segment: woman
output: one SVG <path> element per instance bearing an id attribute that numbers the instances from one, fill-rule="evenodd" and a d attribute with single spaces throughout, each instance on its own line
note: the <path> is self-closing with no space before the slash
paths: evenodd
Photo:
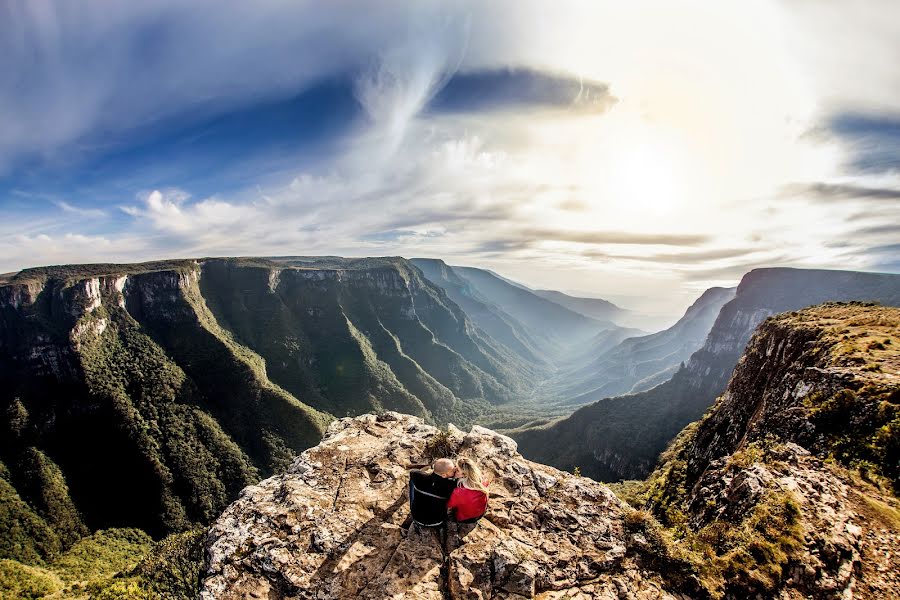
<path id="1" fill-rule="evenodd" d="M 475 522 L 483 516 L 486 510 L 488 495 L 487 482 L 484 478 L 479 467 L 473 460 L 466 458 L 460 458 L 457 462 L 456 476 L 458 479 L 457 486 L 453 491 L 448 502 L 447 507 L 457 522 L 466 523 Z"/>

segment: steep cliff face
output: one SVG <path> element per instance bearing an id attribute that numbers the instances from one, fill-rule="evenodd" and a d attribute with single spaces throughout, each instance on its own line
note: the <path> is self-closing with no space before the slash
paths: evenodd
<path id="1" fill-rule="evenodd" d="M 767 319 L 754 334 L 722 397 L 699 423 L 684 431 L 651 475 L 646 495 L 649 505 L 664 524 L 678 528 L 682 547 L 698 546 L 708 554 L 710 588 L 730 596 L 757 593 L 780 597 L 849 598 L 885 598 L 900 595 L 900 504 L 895 495 L 900 483 L 900 309 L 858 304 L 828 304 Z"/>
<path id="2" fill-rule="evenodd" d="M 25 541 L 53 531 L 59 539 L 29 544 L 28 554 L 48 554 L 95 528 L 137 526 L 156 535 L 213 519 L 246 485 L 285 467 L 297 453 L 318 443 L 331 416 L 396 409 L 439 421 L 469 422 L 484 408 L 513 398 L 530 379 L 529 366 L 478 330 L 456 305 L 403 259 L 330 259 L 280 261 L 215 259 L 131 265 L 88 265 L 29 270 L 8 279 L 0 290 L 0 461 L 5 467 L 3 499 L 29 508 L 18 521 L 40 535 L 21 535 Z"/>
<path id="3" fill-rule="evenodd" d="M 342 416 L 388 409 L 432 417 L 437 421 L 470 420 L 479 404 L 502 403 L 518 396 L 535 374 L 535 368 L 478 330 L 464 312 L 403 259 L 371 259 L 306 264 L 302 267 L 278 263 L 257 265 L 233 260 L 205 261 L 201 285 L 204 297 L 219 322 L 242 342 L 265 358 L 271 377 L 293 394 L 317 408 Z"/>
<path id="4" fill-rule="evenodd" d="M 452 428 L 447 436 L 415 417 L 389 413 L 336 420 L 319 445 L 303 453 L 285 473 L 246 489 L 213 526 L 207 540 L 208 563 L 201 599 L 257 598 L 337 599 L 341 598 L 476 599 L 499 598 L 674 598 L 667 590 L 673 585 L 645 567 L 625 518 L 633 512 L 601 484 L 524 460 L 512 440 L 476 425 L 468 434 Z M 489 512 L 477 525 L 452 525 L 446 543 L 433 531 L 409 529 L 407 489 L 409 466 L 429 462 L 437 441 L 451 453 L 477 458 L 492 481 Z"/>
<path id="5" fill-rule="evenodd" d="M 525 454 L 529 458 L 567 469 L 577 465 L 588 475 L 607 481 L 643 477 L 649 473 L 663 449 L 687 424 L 699 418 L 724 390 L 732 371 L 755 328 L 768 316 L 828 301 L 876 301 L 891 306 L 900 306 L 900 275 L 778 268 L 753 270 L 743 278 L 734 299 L 723 306 L 704 344 L 670 380 L 644 392 L 602 400 L 580 409 L 567 418 L 547 427 L 512 433 Z"/>
<path id="6" fill-rule="evenodd" d="M 67 279 L 49 276 L 5 287 L 0 302 L 0 402 L 4 417 L 0 457 L 8 469 L 12 488 L 67 542 L 88 529 L 134 524 L 156 534 L 213 518 L 241 488 L 263 473 L 282 466 L 294 453 L 316 443 L 329 420 L 269 382 L 261 359 L 235 344 L 210 316 L 199 293 L 199 265 L 189 261 L 155 268 L 126 267 L 113 274 Z"/>

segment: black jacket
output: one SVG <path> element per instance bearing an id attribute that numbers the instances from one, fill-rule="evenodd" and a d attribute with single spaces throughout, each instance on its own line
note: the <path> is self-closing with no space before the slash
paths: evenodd
<path id="1" fill-rule="evenodd" d="M 410 472 L 410 510 L 413 520 L 420 525 L 430 527 L 439 526 L 447 521 L 447 503 L 451 494 L 457 483 L 455 479 L 441 477 L 436 474 L 416 470 Z"/>

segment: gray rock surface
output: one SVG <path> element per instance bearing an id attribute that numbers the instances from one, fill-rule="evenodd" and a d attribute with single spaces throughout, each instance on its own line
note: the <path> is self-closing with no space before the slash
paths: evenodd
<path id="1" fill-rule="evenodd" d="M 604 485 L 522 459 L 511 439 L 476 425 L 468 434 L 451 427 L 449 437 L 459 455 L 477 458 L 492 481 L 488 514 L 475 525 L 451 525 L 445 543 L 434 531 L 409 528 L 407 491 L 409 466 L 426 463 L 426 446 L 440 432 L 414 416 L 388 413 L 341 419 L 332 424 L 321 444 L 302 453 L 287 472 L 246 488 L 212 527 L 207 542 L 208 567 L 201 594 L 204 600 L 242 598 L 288 598 L 324 600 L 338 598 L 478 599 L 555 598 L 672 598 L 659 575 L 643 570 L 630 552 L 623 518 L 629 511 Z"/>

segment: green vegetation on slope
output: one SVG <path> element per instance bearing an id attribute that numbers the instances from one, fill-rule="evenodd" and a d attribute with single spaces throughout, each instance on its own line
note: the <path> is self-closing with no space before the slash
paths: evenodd
<path id="1" fill-rule="evenodd" d="M 202 563 L 202 541 L 206 530 L 199 529 L 173 534 L 155 543 L 143 531 L 136 529 L 109 529 L 99 531 L 81 540 L 50 563 L 36 566 L 9 559 L 0 559 L 0 598 L 61 600 L 66 599 L 117 600 L 193 600 L 197 594 Z"/>
<path id="2" fill-rule="evenodd" d="M 134 526 L 158 539 L 210 522 L 247 484 L 286 467 L 297 453 L 317 443 L 332 417 L 320 408 L 340 415 L 385 410 L 416 412 L 433 421 L 466 424 L 519 395 L 530 372 L 525 364 L 478 330 L 449 299 L 402 259 L 332 260 L 324 261 L 247 259 L 50 267 L 20 273 L 0 293 L 0 458 L 0 509 L 4 531 L 0 556 L 22 566 L 9 576 L 37 589 L 75 589 L 70 569 L 60 557 L 82 564 L 85 539 L 108 545 L 114 554 L 121 537 L 96 539 L 88 533 Z M 127 570 L 98 548 L 98 559 L 122 575 L 113 578 L 98 565 L 86 566 L 78 588 L 97 597 L 165 596 L 148 558 L 142 570 Z"/>
<path id="3" fill-rule="evenodd" d="M 469 424 L 485 407 L 515 399 L 533 374 L 525 363 L 475 329 L 467 317 L 442 291 L 425 281 L 417 270 L 401 259 L 294 259 L 265 264 L 231 260 L 205 261 L 200 286 L 204 300 L 217 322 L 243 345 L 263 356 L 270 377 L 307 404 L 340 416 L 383 410 L 395 410 L 420 415 L 431 421 Z"/>
<path id="4" fill-rule="evenodd" d="M 791 475 L 798 444 L 831 462 L 856 470 L 857 476 L 834 466 L 820 477 L 833 478 L 836 473 L 855 486 L 859 502 L 895 531 L 898 527 L 897 511 L 870 482 L 878 484 L 883 475 L 896 487 L 897 449 L 895 436 L 900 392 L 896 377 L 900 369 L 900 309 L 856 302 L 832 303 L 771 317 L 760 326 L 733 376 L 727 392 L 700 420 L 688 426 L 674 439 L 647 480 L 622 482 L 612 489 L 637 510 L 632 520 L 649 541 L 650 557 L 688 578 L 692 577 L 714 598 L 773 594 L 785 580 L 788 564 L 808 544 L 806 526 L 816 515 L 803 515 L 797 500 L 775 476 L 766 484 L 755 474 L 763 470 Z M 751 483 L 728 487 L 727 494 L 706 489 L 717 481 Z M 796 390 L 812 390 L 804 395 Z"/>

